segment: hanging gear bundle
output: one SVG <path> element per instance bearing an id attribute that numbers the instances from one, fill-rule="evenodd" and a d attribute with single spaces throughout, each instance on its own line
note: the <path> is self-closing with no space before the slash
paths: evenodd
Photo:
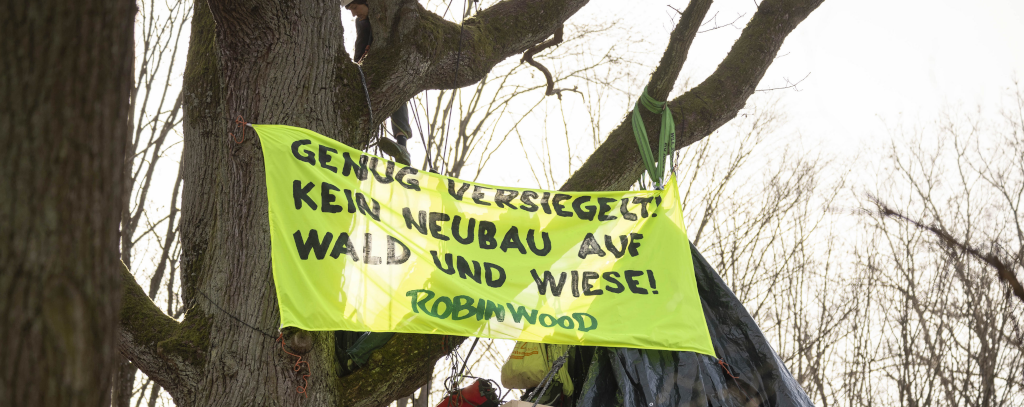
<path id="1" fill-rule="evenodd" d="M 545 405 L 558 406 L 563 404 L 565 400 L 565 395 L 572 395 L 572 389 L 559 391 L 548 394 L 548 388 L 554 381 L 556 385 L 566 386 L 564 385 L 572 386 L 571 380 L 556 381 L 555 378 L 558 372 L 563 371 L 562 367 L 565 363 L 574 345 L 563 346 L 565 350 L 563 354 L 552 362 L 551 368 L 538 386 L 524 394 L 522 399 L 526 401 L 532 401 L 532 407 L 539 405 Z M 557 345 L 547 345 L 550 346 L 559 346 Z"/>
<path id="2" fill-rule="evenodd" d="M 504 387 L 512 389 L 528 389 L 540 386 L 547 376 L 559 355 L 565 354 L 571 346 L 567 345 L 546 344 L 526 342 L 517 342 L 501 370 L 501 382 Z M 556 379 L 565 394 L 573 394 L 573 385 L 567 369 L 563 367 L 558 371 Z"/>
<path id="3" fill-rule="evenodd" d="M 516 342 L 515 346 L 501 369 L 501 382 L 504 387 L 512 389 L 528 389 L 538 386 L 545 376 L 551 365 L 546 359 L 543 353 L 543 344 L 528 342 Z"/>
<path id="4" fill-rule="evenodd" d="M 498 407 L 499 403 L 499 399 L 496 388 L 488 380 L 478 379 L 471 384 L 471 385 L 461 389 L 457 392 L 451 393 L 440 402 L 436 407 Z"/>
<path id="5" fill-rule="evenodd" d="M 663 189 L 665 179 L 664 176 L 666 169 L 674 169 L 675 135 L 675 122 L 671 112 L 668 108 L 667 102 L 659 102 L 650 97 L 645 87 L 633 110 L 631 120 L 634 135 L 648 174 L 656 189 Z M 652 113 L 662 114 L 658 153 L 657 159 L 654 157 L 648 140 L 648 136 L 640 112 L 641 105 Z M 668 161 L 664 160 L 667 154 L 669 157 Z"/>

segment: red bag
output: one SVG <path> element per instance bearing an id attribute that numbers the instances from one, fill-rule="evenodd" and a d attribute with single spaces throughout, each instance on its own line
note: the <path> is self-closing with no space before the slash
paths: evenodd
<path id="1" fill-rule="evenodd" d="M 457 393 L 450 394 L 439 403 L 437 407 L 498 407 L 498 400 L 496 392 L 489 382 L 479 379 L 472 384 L 462 389 Z"/>

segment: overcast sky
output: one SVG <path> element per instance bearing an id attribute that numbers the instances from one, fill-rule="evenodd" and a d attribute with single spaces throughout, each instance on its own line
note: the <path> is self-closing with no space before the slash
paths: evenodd
<path id="1" fill-rule="evenodd" d="M 799 86 L 800 91 L 780 91 L 791 123 L 809 138 L 822 140 L 842 151 L 886 135 L 882 120 L 914 123 L 935 119 L 943 109 L 952 106 L 974 107 L 980 105 L 994 111 L 1001 95 L 1006 95 L 1015 75 L 1024 75 L 1024 2 L 1008 0 L 950 1 L 827 0 L 788 37 L 780 55 L 763 80 L 760 88 L 785 86 L 785 78 L 795 81 L 811 73 Z M 725 28 L 699 35 L 690 58 L 692 72 L 705 75 L 713 69 L 740 30 Z M 753 1 L 715 2 L 719 21 L 744 11 L 749 19 Z"/>

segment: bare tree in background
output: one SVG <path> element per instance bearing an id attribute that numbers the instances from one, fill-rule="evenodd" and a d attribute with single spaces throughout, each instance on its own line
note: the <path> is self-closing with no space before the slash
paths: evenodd
<path id="1" fill-rule="evenodd" d="M 534 127 L 512 128 L 524 157 L 521 167 L 528 168 L 537 187 L 552 189 L 564 182 L 603 141 L 608 132 L 608 123 L 617 123 L 624 111 L 628 111 L 639 94 L 636 89 L 642 89 L 647 79 L 636 72 L 647 72 L 653 68 L 628 57 L 633 53 L 649 52 L 645 41 L 615 22 L 606 24 L 567 24 L 565 30 L 568 36 L 553 50 L 540 54 L 536 57 L 554 72 L 552 83 L 564 87 L 572 84 L 574 93 L 565 92 L 565 98 L 541 97 L 530 111 Z M 623 39 L 611 44 L 590 40 L 611 35 Z M 585 126 L 579 126 L 578 119 L 570 119 L 581 110 L 585 111 L 587 121 Z M 541 75 L 534 75 L 528 83 L 540 83 Z M 542 137 L 537 137 L 538 126 Z"/>
<path id="2" fill-rule="evenodd" d="M 524 120 L 531 123 L 530 129 L 536 129 L 536 116 L 547 117 L 549 111 L 561 105 L 562 99 L 547 98 L 543 89 L 549 85 L 533 67 L 515 60 L 510 60 L 497 65 L 473 87 L 464 89 L 429 91 L 418 95 L 413 102 L 413 125 L 423 137 L 425 152 L 422 168 L 450 176 L 476 180 L 499 149 L 515 135 L 522 143 L 521 126 Z M 568 35 L 557 45 L 536 56 L 540 61 L 553 67 L 552 81 L 557 84 L 589 83 L 600 76 L 595 72 L 607 70 L 621 59 L 611 50 L 607 50 L 595 57 L 591 44 L 594 39 L 616 28 L 613 23 L 604 25 L 567 24 L 565 29 Z M 558 136 L 579 135 L 582 129 L 565 129 Z M 568 68 L 562 69 L 560 61 L 571 60 Z M 578 94 L 566 93 L 566 98 L 583 98 Z M 549 137 L 541 137 L 541 143 L 549 143 Z M 463 172 L 467 169 L 473 170 L 472 176 Z M 551 186 L 554 179 L 542 185 Z"/>
<path id="3" fill-rule="evenodd" d="M 1024 238 L 1021 226 L 1024 216 L 1020 203 L 1024 197 L 1024 136 L 1022 124 L 1022 96 L 1018 90 L 1013 105 L 1000 123 L 990 123 L 979 114 L 950 114 L 938 123 L 937 137 L 930 137 L 931 132 L 901 130 L 905 143 L 895 142 L 890 146 L 891 179 L 876 192 L 865 212 L 876 245 L 859 254 L 866 273 L 879 276 L 874 290 L 878 293 L 875 319 L 882 325 L 874 370 L 882 372 L 875 385 L 891 389 L 881 401 L 903 405 L 978 406 L 1015 406 L 1024 401 L 1024 351 L 1020 321 L 1024 311 L 1024 303 L 1016 297 Z"/>
<path id="4" fill-rule="evenodd" d="M 786 119 L 778 104 L 779 94 L 768 94 L 763 97 L 753 98 L 742 114 L 720 130 L 730 136 L 701 141 L 677 157 L 681 199 L 690 237 L 731 288 L 766 334 L 787 366 L 816 404 L 830 406 L 839 390 L 834 383 L 839 364 L 836 355 L 855 309 L 846 288 L 850 282 L 844 276 L 836 231 L 837 215 L 831 211 L 846 188 L 846 172 L 831 173 L 826 170 L 833 160 L 807 154 L 798 147 L 799 139 L 779 134 Z"/>
<path id="5" fill-rule="evenodd" d="M 185 311 L 176 286 L 180 248 L 178 237 L 179 196 L 182 183 L 180 167 L 180 126 L 182 119 L 180 85 L 178 81 L 183 67 L 179 58 L 187 43 L 186 33 L 192 12 L 191 0 L 138 1 L 139 12 L 136 20 L 135 67 L 130 102 L 132 114 L 129 122 L 132 132 L 125 146 L 124 179 L 126 187 L 121 198 L 123 208 L 121 218 L 121 258 L 137 280 L 145 281 L 149 298 L 163 305 L 168 316 L 178 319 Z M 112 405 L 119 407 L 138 405 L 144 400 L 149 407 L 155 406 L 162 389 L 147 377 L 137 384 L 136 369 L 124 356 L 118 355 L 119 362 L 112 389 Z"/>

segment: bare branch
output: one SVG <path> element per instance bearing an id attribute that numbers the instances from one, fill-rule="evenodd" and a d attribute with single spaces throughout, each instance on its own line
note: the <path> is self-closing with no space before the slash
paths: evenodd
<path id="1" fill-rule="evenodd" d="M 698 33 L 704 33 L 719 29 L 725 27 L 731 27 L 736 28 L 735 23 L 745 16 L 745 13 L 737 14 L 737 17 L 732 21 L 728 23 L 724 24 L 718 24 L 717 19 L 717 13 L 710 19 L 700 26 L 704 27 L 703 26 L 713 22 L 714 23 L 712 27 L 704 30 L 698 31 Z"/>
<path id="2" fill-rule="evenodd" d="M 789 89 L 791 88 L 799 92 L 800 90 L 796 87 L 805 80 L 812 73 L 808 72 L 803 78 L 796 82 L 791 82 L 788 78 L 784 77 L 786 85 L 781 87 L 768 88 L 764 89 L 757 89 L 756 92 L 764 92 L 776 90 Z"/>
<path id="3" fill-rule="evenodd" d="M 953 251 L 965 253 L 988 265 L 996 270 L 998 278 L 1007 284 L 1014 295 L 1024 303 L 1024 287 L 1017 278 L 1012 265 L 1002 262 L 997 253 L 991 252 L 985 254 L 967 242 L 963 242 L 955 238 L 942 228 L 934 225 L 927 225 L 920 221 L 909 217 L 901 212 L 888 206 L 877 197 L 869 196 L 869 200 L 878 207 L 878 215 L 909 223 L 919 229 L 929 232 L 940 240 L 943 246 Z"/>
<path id="4" fill-rule="evenodd" d="M 545 49 L 561 43 L 563 40 L 563 33 L 564 25 L 560 24 L 556 29 L 552 38 L 537 45 L 531 48 L 524 53 L 520 63 L 526 62 L 541 71 L 546 80 L 547 86 L 545 94 L 547 96 L 556 95 L 560 101 L 562 96 L 561 91 L 569 91 L 578 93 L 582 95 L 578 90 L 578 86 L 571 89 L 555 89 L 552 75 L 548 69 L 533 59 L 533 56 Z"/>

